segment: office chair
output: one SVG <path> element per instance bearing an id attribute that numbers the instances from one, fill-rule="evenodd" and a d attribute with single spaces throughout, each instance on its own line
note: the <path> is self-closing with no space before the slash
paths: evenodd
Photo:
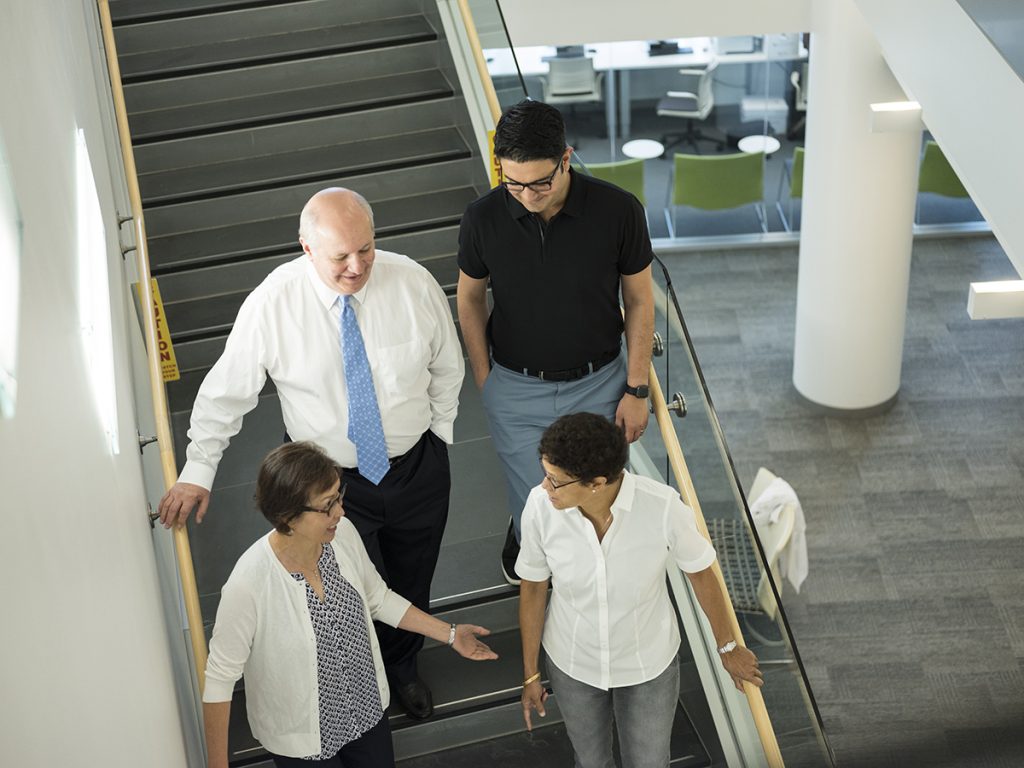
<path id="1" fill-rule="evenodd" d="M 705 210 L 721 210 L 752 204 L 763 232 L 767 232 L 763 185 L 764 152 L 756 152 L 704 157 L 699 155 L 675 154 L 670 202 L 666 204 L 665 214 L 670 236 L 675 237 L 675 215 L 677 206 L 686 205 Z"/>
<path id="2" fill-rule="evenodd" d="M 920 223 L 920 193 L 931 193 L 954 198 L 969 198 L 969 194 L 958 177 L 939 146 L 936 142 L 929 140 L 925 145 L 919 172 L 917 204 L 915 214 L 915 223 Z"/>
<path id="3" fill-rule="evenodd" d="M 794 222 L 793 213 L 793 201 L 802 198 L 802 181 L 805 151 L 803 147 L 795 147 L 791 160 L 787 160 L 784 167 L 784 174 L 780 175 L 776 203 L 776 207 L 786 232 L 792 231 L 791 226 Z M 789 218 L 784 214 L 781 202 L 782 192 L 782 187 L 784 179 L 789 182 L 789 200 L 788 204 Z"/>
<path id="4" fill-rule="evenodd" d="M 548 59 L 549 74 L 540 77 L 543 93 L 542 100 L 550 105 L 569 104 L 570 114 L 575 120 L 576 115 L 575 110 L 576 105 L 582 103 L 598 103 L 603 100 L 602 93 L 603 73 L 597 73 L 594 68 L 593 59 L 585 56 L 555 57 Z M 578 144 L 578 140 L 573 143 Z"/>
<path id="5" fill-rule="evenodd" d="M 707 135 L 697 127 L 696 123 L 705 121 L 714 108 L 713 85 L 713 73 L 717 66 L 717 62 L 713 61 L 704 69 L 683 69 L 678 72 L 684 76 L 683 85 L 689 89 L 669 91 L 657 104 L 656 111 L 658 116 L 684 119 L 687 123 L 682 133 L 666 133 L 661 139 L 667 150 L 680 145 L 691 144 L 699 154 L 698 140 L 708 140 L 716 142 L 718 150 L 724 149 L 725 143 L 724 138 Z"/>

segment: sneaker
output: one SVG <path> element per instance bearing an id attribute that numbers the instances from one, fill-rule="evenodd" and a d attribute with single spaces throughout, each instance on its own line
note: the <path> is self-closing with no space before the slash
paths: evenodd
<path id="1" fill-rule="evenodd" d="M 503 576 L 507 583 L 513 586 L 517 586 L 521 584 L 521 580 L 516 573 L 515 568 L 515 564 L 519 554 L 520 548 L 518 541 L 516 540 L 513 523 L 510 518 L 509 528 L 503 548 L 501 556 L 501 568 Z"/>

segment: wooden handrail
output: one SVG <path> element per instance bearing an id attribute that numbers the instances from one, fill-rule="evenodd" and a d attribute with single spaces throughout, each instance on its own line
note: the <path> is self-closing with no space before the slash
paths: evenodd
<path id="1" fill-rule="evenodd" d="M 495 125 L 501 115 L 501 109 L 493 83 L 486 65 L 486 61 L 469 5 L 467 0 L 458 0 L 458 5 L 467 36 L 484 90 L 489 109 Z"/>
<path id="2" fill-rule="evenodd" d="M 154 416 L 165 490 L 173 486 L 177 479 L 177 470 L 173 450 L 166 395 L 160 363 L 147 240 L 140 193 L 110 13 L 108 0 L 97 0 L 121 150 L 136 241 L 135 251 L 143 316 L 143 326 Z M 177 562 L 190 634 L 196 675 L 200 690 L 204 688 L 207 648 L 187 530 L 183 525 L 172 528 Z"/>
<path id="3" fill-rule="evenodd" d="M 684 502 L 693 509 L 699 531 L 706 539 L 711 540 L 695 489 L 676 433 L 666 403 L 656 371 L 652 363 L 650 373 L 650 394 L 654 412 L 674 475 Z M 783 768 L 784 764 L 773 727 L 762 696 L 760 689 L 745 681 L 743 687 L 758 735 L 766 757 L 769 768 Z M 726 600 L 732 633 L 738 644 L 745 645 L 737 618 L 733 609 L 718 559 L 712 565 L 713 572 Z"/>

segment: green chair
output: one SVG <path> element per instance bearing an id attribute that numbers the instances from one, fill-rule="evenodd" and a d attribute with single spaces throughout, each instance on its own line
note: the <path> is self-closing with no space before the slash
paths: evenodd
<path id="1" fill-rule="evenodd" d="M 803 147 L 795 147 L 792 159 L 785 164 L 785 173 L 780 176 L 776 203 L 776 207 L 786 232 L 792 231 L 791 225 L 794 221 L 793 216 L 793 201 L 802 198 L 802 181 L 805 151 Z M 788 181 L 789 185 L 788 207 L 789 215 L 788 220 L 781 203 L 783 180 Z"/>
<path id="2" fill-rule="evenodd" d="M 936 142 L 930 140 L 926 142 L 919 172 L 918 193 L 931 193 L 954 198 L 969 198 L 969 193 L 961 182 L 939 146 Z M 914 220 L 919 223 L 920 213 L 920 195 Z"/>
<path id="3" fill-rule="evenodd" d="M 604 163 L 592 163 L 587 166 L 587 170 L 595 177 L 611 183 L 633 194 L 642 204 L 646 206 L 644 191 L 644 161 L 640 159 L 629 159 L 623 161 Z"/>
<path id="4" fill-rule="evenodd" d="M 676 206 L 685 205 L 705 210 L 722 210 L 752 204 L 763 232 L 767 232 L 763 187 L 764 167 L 764 152 L 708 156 L 675 153 L 670 205 L 666 206 L 665 214 L 670 236 L 675 237 L 675 218 Z"/>

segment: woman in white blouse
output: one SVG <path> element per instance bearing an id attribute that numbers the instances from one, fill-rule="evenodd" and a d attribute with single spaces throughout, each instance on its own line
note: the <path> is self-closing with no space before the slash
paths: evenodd
<path id="1" fill-rule="evenodd" d="M 714 633 L 724 667 L 740 691 L 744 680 L 760 687 L 763 683 L 755 654 L 733 641 L 726 602 L 711 570 L 716 552 L 697 530 L 693 511 L 682 503 L 677 492 L 662 483 L 626 472 L 628 445 L 620 428 L 600 415 L 581 413 L 561 417 L 544 432 L 539 447 L 545 478 L 529 495 L 522 518 L 522 547 L 515 569 L 521 577 L 520 620 L 524 661 L 523 714 L 529 730 L 532 710 L 543 716 L 546 694 L 540 682 L 539 653 L 542 643 L 546 654 L 548 673 L 575 752 L 577 768 L 613 768 L 612 727 L 617 731 L 624 768 L 665 768 L 669 762 L 670 735 L 679 691 L 677 653 L 681 638 L 665 582 L 666 557 L 686 572 Z M 548 583 L 552 584 L 551 602 L 545 617 Z"/>
<path id="2" fill-rule="evenodd" d="M 258 507 L 275 528 L 243 553 L 224 586 L 211 641 L 203 700 L 209 768 L 228 768 L 228 720 L 234 684 L 244 673 L 247 714 L 252 733 L 271 754 L 277 768 L 289 766 L 345 768 L 382 768 L 395 765 L 386 712 L 389 702 L 389 691 L 372 621 L 377 620 L 445 642 L 462 656 L 477 660 L 498 658 L 476 635 L 490 634 L 481 626 L 448 624 L 427 614 L 387 588 L 373 566 L 354 527 L 343 517 L 341 468 L 313 443 L 298 442 L 282 445 L 265 457 L 258 475 L 256 499 Z"/>

